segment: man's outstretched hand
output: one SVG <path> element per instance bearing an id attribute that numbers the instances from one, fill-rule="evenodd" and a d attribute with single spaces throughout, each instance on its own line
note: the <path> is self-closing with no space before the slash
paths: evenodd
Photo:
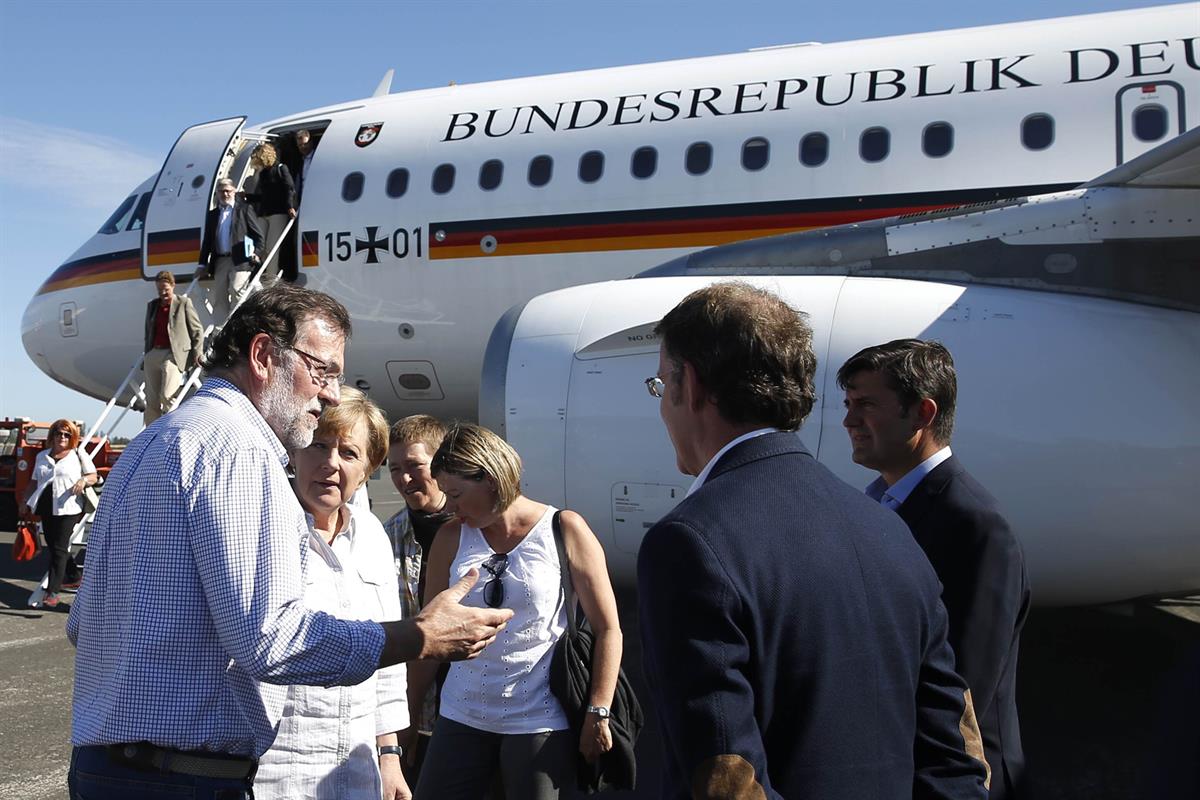
<path id="1" fill-rule="evenodd" d="M 477 608 L 462 605 L 462 600 L 478 580 L 478 569 L 471 569 L 464 577 L 431 600 L 414 619 L 397 622 L 383 623 L 387 637 L 380 661 L 381 667 L 404 661 L 419 659 L 450 661 L 474 658 L 493 640 L 513 615 L 510 609 Z"/>

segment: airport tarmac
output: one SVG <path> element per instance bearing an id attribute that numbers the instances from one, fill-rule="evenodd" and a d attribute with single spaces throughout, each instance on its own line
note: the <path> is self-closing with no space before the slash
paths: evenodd
<path id="1" fill-rule="evenodd" d="M 1189 800 L 1200 797 L 1200 597 L 1166 603 L 1145 602 L 1105 608 L 1034 609 L 1023 634 L 1018 680 L 1019 706 L 1032 792 L 1036 800 Z M 0 671 L 5 683 L 0 695 L 0 799 L 65 800 L 74 651 L 64 635 L 66 613 L 27 608 L 28 595 L 41 576 L 45 562 L 15 563 L 9 556 L 12 533 L 0 533 Z M 638 745 L 639 791 L 612 797 L 656 798 L 661 754 L 655 722 L 651 717 Z M 637 689 L 643 686 L 635 611 L 628 591 L 622 591 L 621 611 L 626 643 L 625 667 Z M 370 485 L 376 513 L 383 518 L 394 512 L 401 502 L 384 476 Z"/>

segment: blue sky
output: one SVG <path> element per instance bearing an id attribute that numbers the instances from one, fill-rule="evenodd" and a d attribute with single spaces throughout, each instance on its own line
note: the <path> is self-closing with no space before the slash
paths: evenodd
<path id="1" fill-rule="evenodd" d="M 230 2 L 223 0 L 156 2 L 85 2 L 0 0 L 0 353 L 0 415 L 93 420 L 103 405 L 55 384 L 32 365 L 19 341 L 21 312 L 43 279 L 100 226 L 129 190 L 157 169 L 182 129 L 202 121 L 245 114 L 251 124 L 307 109 L 370 95 L 387 68 L 396 69 L 392 92 L 440 85 L 723 53 L 801 41 L 833 41 L 1154 5 L 1136 0 L 1007 0 L 1001 4 L 952 0 L 866 0 L 856 3 L 738 0 L 594 0 L 588 3 L 549 0 L 338 2 Z M 129 335 L 140 336 L 140 318 Z"/>

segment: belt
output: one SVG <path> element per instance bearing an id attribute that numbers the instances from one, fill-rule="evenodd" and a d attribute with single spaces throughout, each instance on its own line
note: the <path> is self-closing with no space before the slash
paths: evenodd
<path id="1" fill-rule="evenodd" d="M 183 751 L 159 747 L 147 742 L 135 743 L 110 745 L 106 748 L 109 759 L 114 763 L 142 771 L 156 771 L 219 779 L 244 780 L 251 785 L 259 764 L 254 758 L 196 751 Z"/>

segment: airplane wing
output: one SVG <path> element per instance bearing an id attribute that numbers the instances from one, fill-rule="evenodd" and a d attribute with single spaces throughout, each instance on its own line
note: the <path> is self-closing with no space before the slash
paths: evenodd
<path id="1" fill-rule="evenodd" d="M 1130 186 L 1153 188 L 1200 188 L 1200 127 L 1196 127 L 1085 184 L 1084 188 Z"/>
<path id="2" fill-rule="evenodd" d="M 836 274 L 982 284 L 1092 296 L 1200 312 L 1200 151 L 1200 128 L 1195 128 L 1073 190 L 1051 194 L 1002 200 L 739 242 L 693 253 L 639 274 L 638 278 L 689 275 Z"/>

